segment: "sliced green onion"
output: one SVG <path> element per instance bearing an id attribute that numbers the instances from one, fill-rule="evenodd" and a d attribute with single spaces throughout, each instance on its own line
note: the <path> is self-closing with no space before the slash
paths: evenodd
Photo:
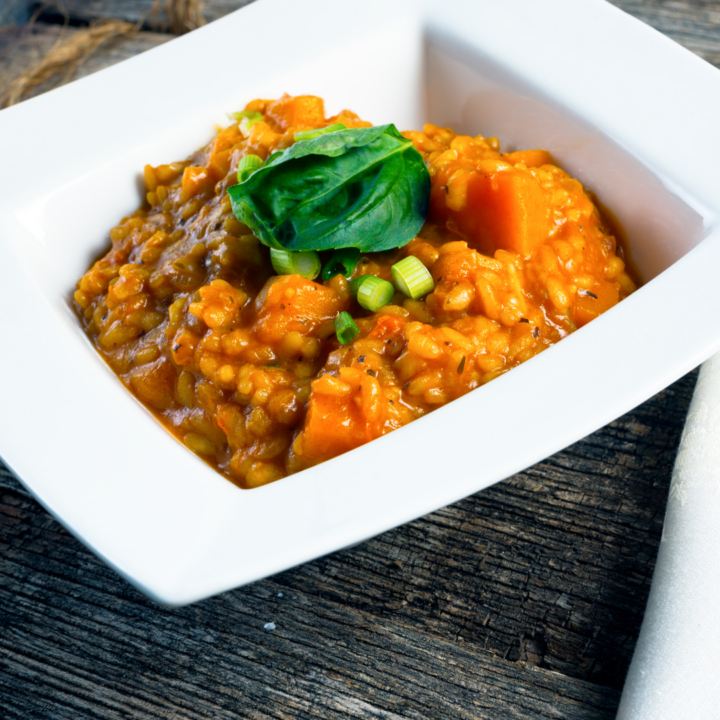
<path id="1" fill-rule="evenodd" d="M 248 128 L 260 121 L 263 120 L 263 115 L 257 111 L 250 111 L 246 110 L 242 111 L 229 113 L 229 117 L 239 123 L 245 121 Z"/>
<path id="2" fill-rule="evenodd" d="M 353 296 L 357 296 L 359 289 L 361 285 L 370 275 L 364 275 L 348 281 L 348 286 L 350 291 Z"/>
<path id="3" fill-rule="evenodd" d="M 324 134 L 325 134 L 347 129 L 343 124 L 339 123 L 324 128 L 295 132 L 294 137 L 295 142 L 305 141 Z"/>
<path id="4" fill-rule="evenodd" d="M 351 316 L 348 312 L 343 311 L 338 314 L 334 321 L 335 330 L 338 340 L 341 344 L 346 345 L 352 342 L 356 338 L 359 333 L 359 329 Z"/>
<path id="5" fill-rule="evenodd" d="M 272 266 L 279 275 L 283 275 L 296 274 L 307 279 L 312 280 L 318 276 L 321 270 L 321 261 L 316 251 L 308 251 L 294 252 L 282 249 L 275 248 L 271 248 L 270 251 Z"/>
<path id="6" fill-rule="evenodd" d="M 411 298 L 416 300 L 431 292 L 434 288 L 434 282 L 430 273 L 423 263 L 416 256 L 408 256 L 391 267 L 392 274 L 395 284 L 400 291 Z"/>
<path id="7" fill-rule="evenodd" d="M 360 251 L 356 248 L 344 248 L 335 250 L 330 260 L 326 263 L 322 274 L 323 280 L 329 280 L 339 274 L 349 277 L 354 271 L 360 259 Z"/>
<path id="8" fill-rule="evenodd" d="M 357 293 L 357 301 L 365 309 L 375 312 L 389 303 L 395 293 L 395 289 L 391 283 L 373 275 L 367 275 L 359 286 Z"/>
<path id="9" fill-rule="evenodd" d="M 247 154 L 239 162 L 237 170 L 237 178 L 239 183 L 241 183 L 248 179 L 256 170 L 263 166 L 264 162 L 259 156 L 252 154 Z"/>

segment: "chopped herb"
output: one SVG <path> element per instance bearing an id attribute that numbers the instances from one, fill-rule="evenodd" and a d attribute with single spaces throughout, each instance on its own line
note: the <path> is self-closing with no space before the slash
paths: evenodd
<path id="1" fill-rule="evenodd" d="M 444 341 L 446 342 L 444 343 L 446 346 L 450 346 L 452 344 L 448 341 Z"/>
<path id="2" fill-rule="evenodd" d="M 176 352 L 183 346 L 179 343 L 173 347 L 173 352 Z"/>
<path id="3" fill-rule="evenodd" d="M 366 357 L 365 355 L 360 355 L 357 360 L 358 363 L 362 363 L 365 361 Z"/>
<path id="4" fill-rule="evenodd" d="M 356 248 L 362 252 L 375 252 L 403 246 L 413 238 L 423 225 L 429 208 L 430 176 L 421 155 L 392 124 L 374 127 L 342 129 L 297 142 L 285 150 L 273 154 L 266 163 L 243 182 L 228 189 L 235 216 L 250 228 L 263 244 L 276 248 L 297 251 Z"/>
<path id="5" fill-rule="evenodd" d="M 357 286 L 356 293 L 358 304 L 365 309 L 375 313 L 382 307 L 390 303 L 395 292 L 395 289 L 391 283 L 373 275 L 364 275 L 361 282 Z"/>
<path id="6" fill-rule="evenodd" d="M 393 400 L 389 400 L 389 404 L 394 404 L 394 401 Z"/>
<path id="7" fill-rule="evenodd" d="M 598 296 L 591 292 L 587 290 L 581 290 L 579 291 L 582 295 L 590 297 L 594 299 L 598 299 Z"/>
<path id="8" fill-rule="evenodd" d="M 360 251 L 356 248 L 343 248 L 335 251 L 330 259 L 325 265 L 322 271 L 322 279 L 326 281 L 331 279 L 337 275 L 341 274 L 349 278 L 353 273 L 360 259 Z"/>
<path id="9" fill-rule="evenodd" d="M 109 314 L 105 314 L 102 318 L 103 321 L 107 319 L 108 315 Z"/>
<path id="10" fill-rule="evenodd" d="M 519 322 L 524 323 L 530 323 L 529 319 L 525 318 L 521 318 L 519 321 Z"/>
<path id="11" fill-rule="evenodd" d="M 457 369 L 457 373 L 460 375 L 463 373 L 466 361 L 466 356 L 463 356 L 462 359 L 459 364 Z"/>
<path id="12" fill-rule="evenodd" d="M 285 304 L 281 304 L 281 310 L 285 310 L 286 309 L 286 305 Z"/>
<path id="13" fill-rule="evenodd" d="M 274 270 L 280 275 L 289 275 L 296 274 L 306 279 L 313 280 L 320 274 L 321 268 L 321 262 L 318 253 L 314 251 L 307 251 L 295 252 L 273 247 L 270 250 L 271 262 Z"/>
<path id="14" fill-rule="evenodd" d="M 351 315 L 345 311 L 341 311 L 334 320 L 334 325 L 338 341 L 343 345 L 346 345 L 350 343 L 356 338 L 359 333 L 359 330 Z"/>
<path id="15" fill-rule="evenodd" d="M 434 283 L 431 274 L 422 262 L 416 256 L 410 255 L 391 266 L 392 277 L 396 287 L 403 293 L 414 300 L 416 300 L 433 291 L 434 287 Z"/>
<path id="16" fill-rule="evenodd" d="M 252 154 L 247 154 L 242 158 L 237 167 L 237 179 L 238 183 L 242 183 L 250 177 L 256 171 L 263 166 L 264 162 L 259 156 Z"/>
<path id="17" fill-rule="evenodd" d="M 367 369 L 366 372 L 367 374 L 371 376 L 376 377 L 377 374 L 375 370 L 371 369 Z"/>
<path id="18" fill-rule="evenodd" d="M 535 340 L 538 336 L 539 336 L 540 332 L 538 327 L 536 326 L 533 330 L 532 335 Z"/>

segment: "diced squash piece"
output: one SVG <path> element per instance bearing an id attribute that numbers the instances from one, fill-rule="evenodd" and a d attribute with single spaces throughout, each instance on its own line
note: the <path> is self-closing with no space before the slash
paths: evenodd
<path id="1" fill-rule="evenodd" d="M 523 163 L 529 168 L 538 168 L 544 165 L 555 165 L 554 161 L 550 153 L 545 150 L 538 149 L 532 150 L 518 151 L 504 154 L 502 159 L 514 165 L 518 163 Z"/>
<path id="2" fill-rule="evenodd" d="M 186 201 L 209 190 L 214 183 L 214 179 L 210 171 L 204 167 L 189 166 L 184 169 L 182 180 L 182 200 Z"/>
<path id="3" fill-rule="evenodd" d="M 321 98 L 314 96 L 301 96 L 291 97 L 286 95 L 267 106 L 266 115 L 283 131 L 289 128 L 317 127 L 324 124 L 324 104 Z"/>
<path id="4" fill-rule="evenodd" d="M 363 371 L 355 368 L 343 367 L 340 371 L 340 379 L 325 374 L 312 383 L 312 391 L 309 399 L 308 412 L 299 447 L 300 454 L 309 462 L 315 463 L 351 450 L 384 434 L 384 423 L 387 413 L 387 399 L 377 379 Z"/>
<path id="5" fill-rule="evenodd" d="M 619 299 L 620 285 L 615 282 L 607 282 L 598 280 L 589 290 L 579 290 L 576 297 L 572 313 L 573 322 L 579 327 L 583 326 L 618 303 Z"/>
<path id="6" fill-rule="evenodd" d="M 527 170 L 511 168 L 489 173 L 476 172 L 468 181 L 466 199 L 463 209 L 459 211 L 451 210 L 447 205 L 445 188 L 436 182 L 431 197 L 432 219 L 450 221 L 468 238 L 468 242 L 484 254 L 492 256 L 497 249 L 510 250 L 527 259 L 536 247 L 547 238 L 552 228 L 552 214 L 549 194 L 545 192 L 536 178 Z"/>
<path id="7" fill-rule="evenodd" d="M 304 428 L 300 436 L 299 453 L 306 461 L 315 464 L 353 449 L 366 442 L 366 424 L 360 407 L 353 401 L 341 396 L 331 395 L 313 391 L 309 397 L 308 411 Z"/>
<path id="8" fill-rule="evenodd" d="M 280 342 L 289 333 L 294 331 L 308 336 L 328 320 L 332 319 L 344 308 L 346 304 L 334 290 L 296 275 L 284 275 L 270 280 L 259 296 L 260 302 L 255 327 L 257 337 L 263 342 L 271 344 Z"/>

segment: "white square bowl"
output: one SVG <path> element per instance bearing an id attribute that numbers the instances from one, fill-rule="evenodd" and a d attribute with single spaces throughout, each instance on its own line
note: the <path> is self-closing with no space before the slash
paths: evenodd
<path id="1" fill-rule="evenodd" d="M 85 79 L 0 113 L 0 339 L 0 453 L 29 489 L 66 527 L 138 588 L 160 602 L 175 605 L 192 602 L 358 542 L 480 490 L 548 456 L 629 410 L 703 361 L 720 347 L 720 302 L 715 279 L 720 263 L 720 72 L 602 0 L 465 0 L 341 3 L 330 0 L 263 0 L 198 31 Z M 108 229 L 140 204 L 139 174 L 143 166 L 182 159 L 211 138 L 214 124 L 254 97 L 276 97 L 282 93 L 323 95 L 330 113 L 347 106 L 375 123 L 394 122 L 400 129 L 419 128 L 428 120 L 463 132 L 499 136 L 504 149 L 544 147 L 612 209 L 629 233 L 633 255 L 648 283 L 634 295 L 564 341 L 506 375 L 398 431 L 298 475 L 252 491 L 238 490 L 172 438 L 122 385 L 89 344 L 70 306 L 75 282 L 107 243 Z"/>

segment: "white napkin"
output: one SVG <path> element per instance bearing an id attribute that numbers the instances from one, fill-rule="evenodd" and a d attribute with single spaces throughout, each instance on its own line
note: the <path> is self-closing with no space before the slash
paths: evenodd
<path id="1" fill-rule="evenodd" d="M 618 720 L 720 720 L 720 353 L 702 366 L 683 434 L 673 474 L 661 542 L 646 611 L 618 711 Z"/>

